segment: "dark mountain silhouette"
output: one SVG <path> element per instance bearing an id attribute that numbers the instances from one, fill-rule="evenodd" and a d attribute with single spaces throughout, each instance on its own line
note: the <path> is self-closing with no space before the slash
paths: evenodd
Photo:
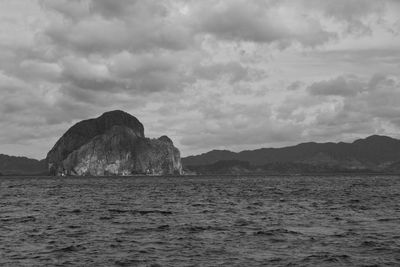
<path id="1" fill-rule="evenodd" d="M 219 165 L 233 161 L 237 161 L 248 162 L 251 166 L 250 171 L 278 171 L 285 170 L 297 172 L 332 171 L 390 171 L 394 172 L 400 169 L 400 140 L 385 136 L 373 135 L 364 139 L 360 139 L 350 143 L 338 142 L 340 143 L 320 143 L 310 142 L 282 148 L 265 148 L 253 150 L 248 150 L 237 153 L 225 150 L 214 150 L 200 155 L 187 157 L 182 159 L 183 164 L 186 169 L 191 171 L 206 170 L 211 170 L 215 169 L 215 163 L 220 162 Z"/>
<path id="2" fill-rule="evenodd" d="M 10 156 L 2 154 L 0 154 L 0 173 L 3 175 L 18 175 L 39 174 L 43 174 L 47 172 L 46 164 L 44 160 L 40 160 L 32 159 L 25 157 Z"/>

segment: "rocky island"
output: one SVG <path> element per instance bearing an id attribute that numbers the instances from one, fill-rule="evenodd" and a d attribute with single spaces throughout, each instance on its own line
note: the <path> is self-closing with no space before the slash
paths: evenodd
<path id="1" fill-rule="evenodd" d="M 182 174 L 182 168 L 180 154 L 179 150 L 174 146 L 172 140 L 165 135 L 157 139 L 145 138 L 143 124 L 135 117 L 123 111 L 117 110 L 104 113 L 100 117 L 79 122 L 73 126 L 58 140 L 54 146 L 48 153 L 46 159 L 48 170 L 51 175 L 91 175 L 95 176 L 114 175 L 129 175 L 142 174 L 157 175 L 178 174 Z"/>

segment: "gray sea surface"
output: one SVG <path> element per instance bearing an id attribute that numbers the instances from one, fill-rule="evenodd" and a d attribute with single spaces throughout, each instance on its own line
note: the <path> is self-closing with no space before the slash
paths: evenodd
<path id="1" fill-rule="evenodd" d="M 400 266 L 400 176 L 205 176 L 199 177 L 120 177 L 98 178 L 0 177 L 0 266 Z"/>

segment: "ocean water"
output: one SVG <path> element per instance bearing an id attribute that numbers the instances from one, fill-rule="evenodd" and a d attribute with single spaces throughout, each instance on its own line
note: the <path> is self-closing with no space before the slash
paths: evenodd
<path id="1" fill-rule="evenodd" d="M 33 177 L 17 178 L 0 177 L 0 266 L 400 266 L 400 176 L 275 176 L 256 177 L 236 176 L 209 176 L 205 177 L 64 178 Z"/>

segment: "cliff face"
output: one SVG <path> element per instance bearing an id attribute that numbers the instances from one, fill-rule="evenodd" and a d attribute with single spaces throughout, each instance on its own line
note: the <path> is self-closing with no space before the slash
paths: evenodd
<path id="1" fill-rule="evenodd" d="M 145 138 L 143 125 L 134 117 L 122 111 L 114 111 L 105 113 L 97 119 L 93 119 L 80 122 L 72 127 L 60 138 L 52 149 L 48 154 L 46 159 L 50 174 L 57 175 L 65 174 L 70 175 L 121 175 L 144 174 L 162 175 L 165 174 L 181 174 L 182 169 L 179 150 L 175 148 L 171 140 L 165 136 L 155 139 Z"/>

